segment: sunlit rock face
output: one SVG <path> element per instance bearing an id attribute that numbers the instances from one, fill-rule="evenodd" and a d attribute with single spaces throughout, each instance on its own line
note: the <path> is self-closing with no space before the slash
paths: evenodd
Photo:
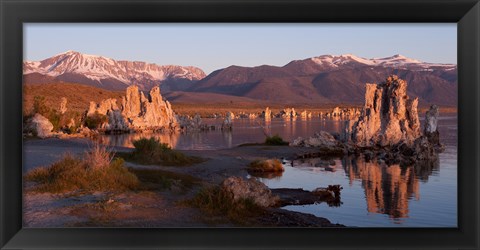
<path id="1" fill-rule="evenodd" d="M 59 110 L 60 114 L 63 114 L 67 112 L 67 99 L 66 97 L 62 97 L 61 99 L 60 106 Z"/>
<path id="2" fill-rule="evenodd" d="M 366 84 L 365 103 L 362 113 L 357 119 L 351 120 L 346 122 L 343 139 L 347 141 L 351 141 L 359 146 L 373 146 L 378 145 L 383 146 L 401 143 L 411 144 L 421 135 L 417 109 L 418 103 L 418 98 L 410 99 L 407 94 L 407 82 L 394 75 L 387 78 L 385 82 L 378 84 Z"/>
<path id="3" fill-rule="evenodd" d="M 304 120 L 308 118 L 308 119 L 312 118 L 312 113 L 307 111 L 308 110 L 305 110 L 301 112 L 300 116 L 302 120 Z"/>
<path id="4" fill-rule="evenodd" d="M 263 116 L 265 120 L 271 120 L 272 114 L 272 113 L 269 107 L 266 107 L 265 111 L 263 112 Z"/>
<path id="5" fill-rule="evenodd" d="M 174 128 L 178 125 L 175 116 L 175 115 L 169 102 L 162 99 L 160 92 L 160 88 L 157 86 L 152 88 L 149 95 L 150 98 L 148 100 L 142 93 L 140 96 L 140 109 L 137 114 L 132 112 L 137 111 L 136 106 L 132 105 L 130 106 L 135 109 L 129 111 L 129 112 L 131 123 L 135 129 L 158 128 Z"/>
<path id="6" fill-rule="evenodd" d="M 103 100 L 97 105 L 95 102 L 91 101 L 90 104 L 89 108 L 87 112 L 87 116 L 93 115 L 93 114 L 97 113 L 103 115 L 107 115 L 108 112 L 112 110 L 119 110 L 119 108 L 117 105 L 117 100 L 112 98 L 110 98 L 108 99 Z"/>
<path id="7" fill-rule="evenodd" d="M 138 87 L 134 85 L 132 85 L 127 88 L 125 97 L 122 97 L 122 105 L 123 109 L 122 111 L 123 115 L 127 118 L 132 118 L 137 117 L 140 112 L 141 107 L 140 106 L 141 104 L 140 99 L 140 95 Z"/>
<path id="8" fill-rule="evenodd" d="M 157 86 L 152 88 L 147 99 L 143 92 L 140 92 L 137 86 L 132 85 L 127 88 L 126 92 L 126 96 L 122 97 L 121 105 L 118 107 L 116 99 L 110 99 L 102 100 L 98 105 L 94 102 L 90 102 L 90 106 L 86 116 L 90 116 L 96 113 L 108 116 L 108 124 L 104 124 L 102 127 L 108 131 L 111 130 L 133 130 L 162 129 L 175 130 L 178 126 L 176 116 L 169 102 L 163 99 L 160 93 L 160 88 Z"/>
<path id="9" fill-rule="evenodd" d="M 360 115 L 360 113 L 359 109 L 355 108 L 345 108 L 335 107 L 331 112 L 327 112 L 325 115 L 325 117 L 332 119 L 344 119 L 348 118 L 351 119 L 355 118 Z M 323 113 L 321 111 L 320 116 L 321 117 L 323 117 Z"/>
<path id="10" fill-rule="evenodd" d="M 297 114 L 294 108 L 288 108 L 284 109 L 278 114 L 275 116 L 280 117 L 286 119 L 293 119 L 297 117 Z"/>
<path id="11" fill-rule="evenodd" d="M 54 127 L 52 123 L 46 118 L 38 113 L 36 113 L 27 123 L 26 130 L 28 131 L 32 131 L 33 134 L 41 138 L 44 138 L 49 137 L 52 135 L 52 131 Z"/>

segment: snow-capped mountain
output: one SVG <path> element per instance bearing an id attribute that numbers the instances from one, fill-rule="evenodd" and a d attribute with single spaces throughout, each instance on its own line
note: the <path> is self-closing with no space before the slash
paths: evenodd
<path id="1" fill-rule="evenodd" d="M 408 92 L 412 95 L 420 98 L 420 103 L 424 105 L 431 103 L 446 105 L 455 105 L 457 100 L 457 66 L 453 64 L 447 64 L 429 63 L 399 55 L 389 57 L 368 59 L 349 54 L 344 55 L 325 55 L 292 61 L 281 67 L 264 65 L 255 67 L 246 67 L 232 66 L 215 71 L 193 85 L 188 91 L 225 94 L 281 103 L 335 103 L 339 102 L 363 104 L 365 83 L 382 82 L 391 74 L 395 74 L 409 82 Z"/>
<path id="2" fill-rule="evenodd" d="M 393 73 L 408 81 L 408 94 L 419 98 L 421 105 L 433 104 L 455 106 L 457 102 L 457 65 L 450 64 L 429 63 L 399 55 L 382 58 L 363 58 L 352 54 L 338 55 L 325 55 L 292 61 L 283 66 L 275 66 L 263 65 L 255 67 L 230 66 L 213 72 L 207 76 L 201 69 L 194 67 L 172 66 L 164 66 L 143 62 L 121 61 L 99 56 L 86 55 L 71 50 L 44 60 L 35 62 L 24 62 L 24 83 L 36 83 L 67 82 L 84 84 L 111 90 L 124 90 L 128 85 L 135 84 L 145 91 L 156 85 L 160 85 L 163 94 L 172 93 L 179 95 L 178 91 L 187 91 L 189 98 L 194 98 L 198 92 L 204 97 L 211 95 L 211 99 L 217 99 L 221 94 L 223 99 L 240 98 L 276 103 L 346 103 L 363 104 L 365 83 L 380 82 Z M 182 101 L 189 102 L 187 97 Z"/>
<path id="3" fill-rule="evenodd" d="M 361 57 L 351 54 L 345 54 L 343 55 L 324 55 L 316 57 L 309 58 L 304 60 L 310 60 L 317 64 L 325 67 L 336 68 L 341 67 L 347 65 L 353 65 L 357 66 L 362 65 L 367 66 L 396 68 L 399 69 L 422 70 L 432 70 L 436 69 L 451 70 L 456 69 L 456 64 L 449 64 L 429 63 L 420 61 L 415 59 L 409 58 L 399 54 L 390 57 L 380 58 L 373 58 L 369 59 Z"/>
<path id="4" fill-rule="evenodd" d="M 23 72 L 27 79 L 31 79 L 33 75 L 38 79 L 39 75 L 46 78 L 70 82 L 78 82 L 101 86 L 116 89 L 124 89 L 127 85 L 136 84 L 145 89 L 149 89 L 153 85 L 169 85 L 161 88 L 182 88 L 174 85 L 183 85 L 200 80 L 205 77 L 205 73 L 201 69 L 192 66 L 158 65 L 144 62 L 115 60 L 101 56 L 83 54 L 75 51 L 68 51 L 40 61 L 25 61 L 23 67 Z"/>

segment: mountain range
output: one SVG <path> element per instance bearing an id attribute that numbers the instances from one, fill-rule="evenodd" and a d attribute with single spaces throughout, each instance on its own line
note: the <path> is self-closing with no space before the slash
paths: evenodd
<path id="1" fill-rule="evenodd" d="M 141 89 L 148 90 L 155 86 L 162 85 L 162 88 L 170 90 L 182 90 L 190 87 L 190 84 L 205 77 L 205 73 L 201 69 L 192 66 L 158 65 L 144 62 L 115 60 L 101 56 L 83 54 L 75 51 L 68 51 L 40 61 L 25 61 L 23 64 L 24 82 L 42 83 L 56 81 L 72 82 L 85 84 L 112 90 L 123 90 L 130 85 L 134 84 L 138 85 Z"/>
<path id="2" fill-rule="evenodd" d="M 408 92 L 410 96 L 419 97 L 420 105 L 435 104 L 449 106 L 457 106 L 457 65 L 451 64 L 429 63 L 399 55 L 383 58 L 367 59 L 350 54 L 340 55 L 325 55 L 292 61 L 283 66 L 264 65 L 253 67 L 230 66 L 213 72 L 207 76 L 200 68 L 191 66 L 159 65 L 143 62 L 119 61 L 100 56 L 87 55 L 73 51 L 66 52 L 37 62 L 24 61 L 24 83 L 73 82 L 113 90 L 125 89 L 130 84 L 139 85 L 140 89 L 149 90 L 152 86 L 159 85 L 167 98 L 180 98 L 182 102 L 199 102 L 211 99 L 222 100 L 245 100 L 289 104 L 363 104 L 365 83 L 382 82 L 388 75 L 395 74 L 408 82 Z"/>

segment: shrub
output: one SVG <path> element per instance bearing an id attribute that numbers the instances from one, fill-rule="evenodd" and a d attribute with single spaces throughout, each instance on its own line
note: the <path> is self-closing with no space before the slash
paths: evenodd
<path id="1" fill-rule="evenodd" d="M 43 96 L 34 96 L 33 113 L 33 114 L 38 113 L 46 117 L 50 113 L 50 109 L 46 104 L 45 97 Z"/>
<path id="2" fill-rule="evenodd" d="M 249 224 L 251 218 L 257 216 L 265 210 L 256 204 L 252 199 L 241 199 L 237 201 L 234 201 L 232 195 L 217 186 L 203 187 L 195 196 L 195 197 L 186 203 L 192 206 L 199 208 L 202 212 L 209 216 L 224 216 L 233 222 L 241 224 Z"/>
<path id="3" fill-rule="evenodd" d="M 73 134 L 77 132 L 78 126 L 71 126 L 73 127 L 68 127 L 63 130 L 65 133 L 69 134 Z"/>
<path id="4" fill-rule="evenodd" d="M 53 131 L 58 131 L 61 127 L 61 120 L 62 116 L 57 111 L 52 109 L 46 116 L 47 119 L 52 123 L 53 127 Z"/>
<path id="5" fill-rule="evenodd" d="M 32 170 L 25 175 L 25 180 L 35 182 L 39 185 L 34 188 L 35 191 L 57 193 L 75 191 L 93 192 L 94 191 L 118 191 L 133 190 L 137 189 L 139 182 L 138 178 L 125 167 L 123 159 L 119 158 L 115 158 L 103 167 L 92 167 L 91 162 L 81 158 L 66 154 L 58 161 L 47 167 L 43 167 Z M 103 162 L 107 162 L 107 159 L 103 159 Z"/>
<path id="6" fill-rule="evenodd" d="M 250 163 L 248 167 L 248 171 L 255 172 L 283 172 L 284 168 L 280 160 L 276 159 L 270 159 L 266 160 L 257 160 Z"/>
<path id="7" fill-rule="evenodd" d="M 133 160 L 142 164 L 158 164 L 172 166 L 178 166 L 195 164 L 203 161 L 203 159 L 196 157 L 188 156 L 182 153 L 172 149 L 168 144 L 164 143 L 160 143 L 157 139 L 153 138 L 142 138 L 133 142 L 135 149 L 127 159 Z"/>
<path id="8" fill-rule="evenodd" d="M 109 166 L 113 159 L 113 153 L 106 148 L 97 143 L 96 142 L 90 151 L 85 153 L 84 161 L 88 168 L 95 169 L 105 168 Z"/>
<path id="9" fill-rule="evenodd" d="M 273 135 L 275 136 L 267 136 L 265 140 L 265 144 L 268 145 L 288 145 L 289 143 L 285 141 L 278 135 Z"/>
<path id="10" fill-rule="evenodd" d="M 105 115 L 100 114 L 97 112 L 96 112 L 92 115 L 90 115 L 86 117 L 84 122 L 86 127 L 87 126 L 90 129 L 96 129 L 102 124 L 108 121 L 108 117 Z"/>
<path id="11" fill-rule="evenodd" d="M 172 172 L 163 170 L 153 169 L 138 169 L 130 168 L 129 170 L 136 175 L 139 180 L 142 184 L 142 188 L 148 190 L 154 190 L 171 189 L 175 185 L 183 190 L 187 190 L 198 184 L 201 180 L 190 175 Z"/>
<path id="12" fill-rule="evenodd" d="M 76 132 L 80 125 L 79 121 L 81 120 L 81 115 L 79 112 L 73 111 L 67 111 L 67 112 L 61 115 L 60 114 L 59 129 L 60 129 L 64 132 L 70 134 L 72 134 Z M 74 122 L 74 124 L 70 124 L 72 119 Z"/>

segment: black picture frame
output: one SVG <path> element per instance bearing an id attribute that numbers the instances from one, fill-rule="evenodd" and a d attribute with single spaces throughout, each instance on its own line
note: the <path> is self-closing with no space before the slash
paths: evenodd
<path id="1" fill-rule="evenodd" d="M 82 0 L 0 0 L 1 35 L 0 100 L 0 172 L 0 249 L 60 249 L 67 248 L 84 249 L 215 248 L 255 248 L 292 249 L 301 248 L 330 249 L 385 249 L 394 248 L 445 249 L 479 249 L 479 174 L 480 70 L 480 0 L 407 0 L 403 1 L 357 0 L 262 0 L 256 1 L 248 0 L 142 0 L 138 1 Z M 459 139 L 458 152 L 458 228 L 346 228 L 336 229 L 270 228 L 231 228 L 149 229 L 105 228 L 35 229 L 22 227 L 22 63 L 23 59 L 22 26 L 24 22 L 227 22 L 408 22 L 452 22 L 458 24 Z"/>

